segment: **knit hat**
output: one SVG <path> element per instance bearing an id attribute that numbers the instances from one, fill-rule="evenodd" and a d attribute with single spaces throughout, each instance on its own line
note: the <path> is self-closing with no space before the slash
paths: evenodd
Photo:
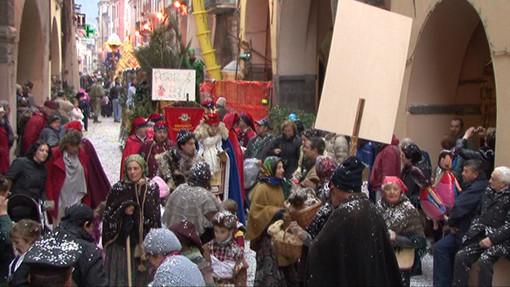
<path id="1" fill-rule="evenodd" d="M 242 113 L 240 116 L 240 117 L 251 129 L 255 131 L 256 130 L 253 118 L 250 113 Z"/>
<path id="2" fill-rule="evenodd" d="M 155 287 L 160 286 L 206 286 L 201 272 L 197 265 L 187 258 L 181 255 L 174 255 L 176 256 L 171 256 L 164 260 L 157 270 L 156 274 L 154 276 L 154 280 L 151 285 Z"/>
<path id="3" fill-rule="evenodd" d="M 362 180 L 362 172 L 365 167 L 360 158 L 356 156 L 351 156 L 344 161 L 335 171 L 333 174 L 331 181 L 335 186 L 344 191 L 349 192 L 361 192 Z"/>
<path id="4" fill-rule="evenodd" d="M 226 99 L 223 97 L 219 97 L 216 102 L 216 106 L 221 107 L 219 106 L 224 107 L 226 106 Z"/>
<path id="5" fill-rule="evenodd" d="M 211 221 L 214 225 L 218 225 L 229 229 L 233 229 L 237 227 L 237 220 L 236 216 L 229 211 L 224 210 L 226 211 L 221 211 L 215 214 Z"/>
<path id="6" fill-rule="evenodd" d="M 193 164 L 189 172 L 189 178 L 188 182 L 190 186 L 199 186 L 208 189 L 210 189 L 210 185 L 211 173 L 210 168 L 208 163 L 204 161 L 200 161 L 202 162 L 197 162 Z"/>
<path id="7" fill-rule="evenodd" d="M 400 187 L 401 191 L 401 192 L 405 192 L 409 189 L 407 187 L 402 181 L 399 177 L 393 176 L 385 176 L 383 181 L 382 188 L 383 188 L 383 190 L 386 185 L 395 183 L 396 184 Z"/>
<path id="8" fill-rule="evenodd" d="M 143 127 L 147 125 L 147 123 L 143 117 L 139 116 L 134 119 L 131 126 L 130 135 L 133 135 L 138 128 Z"/>
<path id="9" fill-rule="evenodd" d="M 195 134 L 186 129 L 180 129 L 178 133 L 176 138 L 178 146 L 182 145 L 189 141 L 190 139 L 195 138 Z"/>
<path id="10" fill-rule="evenodd" d="M 151 179 L 151 180 L 155 182 L 159 187 L 159 198 L 164 198 L 168 196 L 169 194 L 169 188 L 167 184 L 161 177 L 157 176 L 156 176 Z"/>
<path id="11" fill-rule="evenodd" d="M 198 232 L 195 226 L 191 221 L 186 220 L 182 220 L 175 223 L 170 226 L 169 225 L 169 229 L 174 232 L 175 235 L 179 238 L 180 242 L 188 243 L 193 245 L 198 248 L 202 251 L 202 243 Z"/>
<path id="12" fill-rule="evenodd" d="M 182 247 L 178 239 L 173 232 L 165 228 L 152 228 L 147 235 L 144 240 L 143 244 L 145 252 L 150 255 L 167 255 L 173 252 L 179 252 Z"/>
<path id="13" fill-rule="evenodd" d="M 48 100 L 44 102 L 44 106 L 45 106 L 51 109 L 55 110 L 59 109 L 59 103 L 56 102 L 52 100 Z"/>
<path id="14" fill-rule="evenodd" d="M 163 118 L 162 114 L 158 113 L 154 113 L 150 115 L 147 119 L 147 121 L 154 122 L 152 123 L 157 123 L 158 121 L 162 121 L 163 119 Z"/>
<path id="15" fill-rule="evenodd" d="M 160 120 L 161 121 L 156 122 L 154 126 L 154 131 L 156 131 L 162 129 L 169 130 L 169 128 L 168 124 L 164 121 Z"/>
<path id="16" fill-rule="evenodd" d="M 80 121 L 72 121 L 70 122 L 69 122 L 64 126 L 66 130 L 73 129 L 81 132 L 83 128 L 83 127 Z"/>
<path id="17" fill-rule="evenodd" d="M 94 218 L 94 213 L 90 207 L 84 204 L 79 203 L 81 204 L 75 204 L 71 206 L 66 209 L 64 217 L 62 218 L 61 225 L 62 223 L 63 222 L 75 222 L 92 221 Z"/>

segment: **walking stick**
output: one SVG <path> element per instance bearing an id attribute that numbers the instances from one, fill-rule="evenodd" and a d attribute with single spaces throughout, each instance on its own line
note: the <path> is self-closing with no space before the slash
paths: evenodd
<path id="1" fill-rule="evenodd" d="M 133 286 L 132 281 L 132 276 L 131 255 L 130 240 L 130 236 L 128 236 L 126 242 L 127 259 L 128 265 L 128 286 Z"/>

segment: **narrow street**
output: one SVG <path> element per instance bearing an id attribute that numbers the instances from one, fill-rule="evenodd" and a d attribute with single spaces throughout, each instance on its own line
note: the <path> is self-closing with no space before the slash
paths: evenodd
<path id="1" fill-rule="evenodd" d="M 101 118 L 102 123 L 98 124 L 89 123 L 89 131 L 83 134 L 93 143 L 105 171 L 112 185 L 119 180 L 120 164 L 120 160 L 122 153 L 118 139 L 119 133 L 120 123 L 114 123 L 112 118 Z M 428 254 L 422 258 L 422 267 L 423 275 L 412 277 L 411 282 L 412 286 L 432 286 L 432 256 Z M 249 247 L 249 242 L 247 242 L 245 257 L 250 267 L 248 271 L 248 286 L 253 286 L 254 277 L 256 266 L 255 254 Z"/>

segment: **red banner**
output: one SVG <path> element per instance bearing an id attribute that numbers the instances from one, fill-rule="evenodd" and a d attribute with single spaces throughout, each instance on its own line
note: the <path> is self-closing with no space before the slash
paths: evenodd
<path id="1" fill-rule="evenodd" d="M 193 131 L 199 124 L 204 115 L 204 109 L 200 108 L 194 108 L 172 107 L 165 107 L 165 119 L 169 126 L 169 136 L 172 141 L 176 142 L 176 137 L 180 129 L 187 129 Z"/>

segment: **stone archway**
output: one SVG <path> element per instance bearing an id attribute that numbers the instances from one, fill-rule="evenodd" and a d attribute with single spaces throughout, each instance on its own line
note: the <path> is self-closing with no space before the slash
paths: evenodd
<path id="1" fill-rule="evenodd" d="M 36 104 L 42 104 L 43 100 L 43 86 L 45 73 L 43 73 L 43 41 L 40 16 L 36 1 L 25 1 L 22 14 L 19 38 L 18 47 L 17 75 L 16 79 L 17 83 L 23 84 L 27 81 L 31 81 L 34 85 L 32 93 L 33 93 Z"/>
<path id="2" fill-rule="evenodd" d="M 429 152 L 434 164 L 441 148 L 440 143 L 441 139 L 448 131 L 450 120 L 455 117 L 461 117 L 465 123 L 465 127 L 483 124 L 490 126 L 495 124 L 495 100 L 494 77 L 491 61 L 490 49 L 484 27 L 476 10 L 465 0 L 440 1 L 431 12 L 421 30 L 416 47 L 412 55 L 413 64 L 410 76 L 407 97 L 407 135 L 420 145 L 420 147 Z"/>
<path id="3" fill-rule="evenodd" d="M 57 76 L 58 79 L 60 79 L 61 73 L 61 55 L 60 46 L 59 28 L 55 17 L 54 16 L 52 23 L 50 45 L 50 50 L 51 72 L 51 76 Z"/>

